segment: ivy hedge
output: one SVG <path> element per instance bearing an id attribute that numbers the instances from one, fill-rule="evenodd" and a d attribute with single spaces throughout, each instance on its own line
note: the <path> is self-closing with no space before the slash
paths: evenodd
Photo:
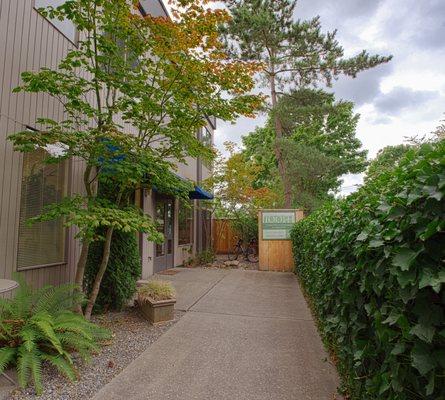
<path id="1" fill-rule="evenodd" d="M 346 198 L 327 205 L 295 225 L 292 234 L 296 271 L 313 307 L 323 339 L 334 355 L 344 386 L 352 399 L 445 399 L 445 153 L 445 141 L 423 145 L 408 152 L 394 169 L 369 180 L 359 191 Z"/>

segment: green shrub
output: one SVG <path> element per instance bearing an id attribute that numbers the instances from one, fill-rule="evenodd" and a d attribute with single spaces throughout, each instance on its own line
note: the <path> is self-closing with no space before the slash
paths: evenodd
<path id="1" fill-rule="evenodd" d="M 63 285 L 59 287 L 48 286 L 38 290 L 32 290 L 22 280 L 13 299 L 0 299 L 0 373 L 10 366 L 14 366 L 17 370 L 18 383 L 21 387 L 25 387 L 32 381 L 37 393 L 41 393 L 43 389 L 41 372 L 43 361 L 51 364 L 61 373 L 71 380 L 75 380 L 78 376 L 70 353 L 77 352 L 82 358 L 89 360 L 91 352 L 99 350 L 99 340 L 111 337 L 109 332 L 85 320 L 82 316 L 70 311 L 83 300 L 83 296 L 74 293 L 74 285 Z"/>
<path id="2" fill-rule="evenodd" d="M 213 250 L 211 249 L 206 249 L 201 252 L 197 253 L 193 261 L 192 262 L 193 265 L 198 266 L 209 264 L 213 263 L 215 260 L 215 254 Z"/>
<path id="3" fill-rule="evenodd" d="M 96 312 L 111 309 L 120 310 L 132 298 L 136 291 L 136 282 L 140 278 L 142 270 L 138 246 L 135 234 L 118 231 L 114 231 L 111 244 L 109 262 L 101 284 L 95 307 Z M 102 258 L 103 242 L 97 241 L 90 246 L 85 273 L 84 286 L 87 293 L 90 293 Z"/>
<path id="4" fill-rule="evenodd" d="M 246 243 L 248 243 L 252 240 L 258 240 L 258 217 L 256 213 L 250 213 L 241 211 L 237 213 L 235 218 L 230 220 L 231 226 L 237 236 L 241 239 Z"/>
<path id="5" fill-rule="evenodd" d="M 296 224 L 292 233 L 296 270 L 313 306 L 324 339 L 338 359 L 338 368 L 352 399 L 445 399 L 445 268 L 444 264 L 445 250 L 445 144 L 444 141 L 410 150 L 394 169 L 369 180 L 358 192 L 345 199 L 327 205 L 307 218 Z"/>

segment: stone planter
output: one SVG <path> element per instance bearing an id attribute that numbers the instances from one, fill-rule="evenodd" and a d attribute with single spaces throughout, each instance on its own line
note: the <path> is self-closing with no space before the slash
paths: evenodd
<path id="1" fill-rule="evenodd" d="M 161 300 L 157 301 L 151 300 L 143 301 L 143 302 L 139 300 L 138 303 L 141 311 L 144 317 L 149 320 L 153 324 L 157 324 L 168 321 L 173 320 L 174 316 L 174 304 L 176 303 L 176 299 L 170 299 L 168 300 Z"/>

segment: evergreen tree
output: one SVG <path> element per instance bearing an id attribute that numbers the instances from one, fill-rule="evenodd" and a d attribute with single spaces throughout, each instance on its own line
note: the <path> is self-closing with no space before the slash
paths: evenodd
<path id="1" fill-rule="evenodd" d="M 291 188 L 291 207 L 302 207 L 308 210 L 313 210 L 338 190 L 341 182 L 340 177 L 345 174 L 363 172 L 366 166 L 366 151 L 361 148 L 361 142 L 355 135 L 359 115 L 353 112 L 353 103 L 340 100 L 336 102 L 333 94 L 321 90 L 311 89 L 299 89 L 280 99 L 274 111 L 270 113 L 268 122 L 265 127 L 258 128 L 243 138 L 245 159 L 262 167 L 255 182 L 255 186 L 272 188 L 283 193 L 283 187 L 278 168 L 278 161 L 273 150 L 275 146 L 279 146 L 285 170 L 285 178 Z M 274 133 L 273 122 L 275 115 L 279 116 L 285 137 L 277 140 Z"/>
<path id="2" fill-rule="evenodd" d="M 336 39 L 336 31 L 322 33 L 319 16 L 306 21 L 293 19 L 297 0 L 226 0 L 226 4 L 233 17 L 223 29 L 228 48 L 235 54 L 244 60 L 254 60 L 262 63 L 264 67 L 262 72 L 263 84 L 268 87 L 272 109 L 277 106 L 279 98 L 290 88 L 301 88 L 323 84 L 330 86 L 333 80 L 342 74 L 355 77 L 359 72 L 389 61 L 391 56 L 370 55 L 365 50 L 350 58 L 344 58 L 344 50 Z M 291 204 L 291 184 L 286 177 L 284 160 L 278 142 L 284 135 L 283 125 L 278 113 L 275 113 L 273 120 L 276 142 L 274 148 L 280 174 L 284 186 L 285 204 L 288 208 Z"/>

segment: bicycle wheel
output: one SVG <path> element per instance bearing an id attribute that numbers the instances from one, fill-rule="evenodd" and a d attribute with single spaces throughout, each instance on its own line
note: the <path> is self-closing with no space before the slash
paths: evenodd
<path id="1" fill-rule="evenodd" d="M 247 250 L 247 260 L 252 263 L 254 263 L 258 262 L 258 253 L 256 247 L 252 246 L 248 246 L 250 247 Z"/>
<path id="2" fill-rule="evenodd" d="M 228 259 L 229 261 L 233 261 L 238 259 L 238 256 L 240 252 L 240 250 L 238 246 L 235 246 L 235 247 L 232 252 L 229 252 L 228 255 Z"/>

